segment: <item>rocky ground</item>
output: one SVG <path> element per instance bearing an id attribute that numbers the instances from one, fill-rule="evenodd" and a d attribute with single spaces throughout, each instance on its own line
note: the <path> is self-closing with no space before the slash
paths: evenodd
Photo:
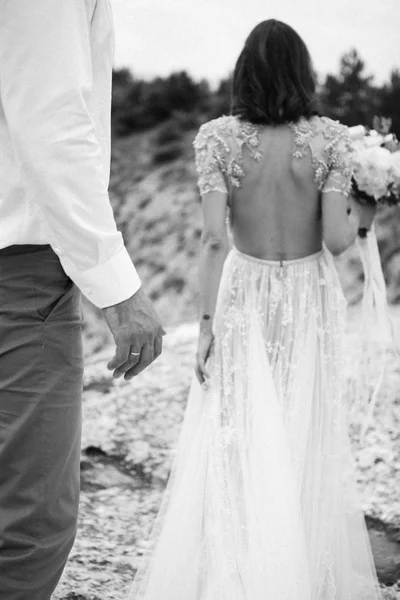
<path id="1" fill-rule="evenodd" d="M 130 382 L 113 379 L 105 365 L 113 353 L 113 347 L 109 346 L 87 358 L 84 391 L 84 422 L 81 465 L 82 485 L 79 532 L 64 575 L 54 596 L 54 600 L 122 600 L 126 598 L 146 540 L 158 508 L 171 464 L 173 447 L 178 435 L 193 367 L 196 333 L 196 324 L 187 324 L 169 330 L 165 340 L 165 349 L 162 357 L 143 374 Z M 373 424 L 362 446 L 358 440 L 359 418 L 353 414 L 350 430 L 358 469 L 359 483 L 380 579 L 385 586 L 385 598 L 400 599 L 400 588 L 395 586 L 400 580 L 400 504 L 398 492 L 400 477 L 400 364 L 397 356 L 392 353 Z M 349 326 L 349 340 L 357 331 L 354 317 Z M 394 315 L 397 331 L 400 332 L 400 315 L 398 310 Z"/>

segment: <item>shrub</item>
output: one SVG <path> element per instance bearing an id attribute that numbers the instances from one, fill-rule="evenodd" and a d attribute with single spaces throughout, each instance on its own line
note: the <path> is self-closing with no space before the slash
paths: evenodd
<path id="1" fill-rule="evenodd" d="M 159 165 L 167 163 L 177 159 L 182 155 L 183 151 L 181 144 L 175 142 L 171 142 L 170 144 L 162 146 L 156 150 L 153 156 L 153 162 L 155 165 Z"/>
<path id="2" fill-rule="evenodd" d="M 193 111 L 188 112 L 180 110 L 174 110 L 172 116 L 172 120 L 181 131 L 190 131 L 199 127 L 202 122 L 202 118 L 198 111 Z"/>
<path id="3" fill-rule="evenodd" d="M 155 138 L 155 142 L 163 145 L 178 141 L 182 138 L 182 130 L 179 124 L 173 118 L 160 126 Z"/>

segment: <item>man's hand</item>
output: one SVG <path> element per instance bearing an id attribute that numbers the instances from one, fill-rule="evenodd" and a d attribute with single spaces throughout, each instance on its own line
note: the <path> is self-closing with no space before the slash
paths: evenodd
<path id="1" fill-rule="evenodd" d="M 136 376 L 154 361 L 162 353 L 162 337 L 165 333 L 158 316 L 151 302 L 141 287 L 133 296 L 122 302 L 102 309 L 103 314 L 116 342 L 116 351 L 114 357 L 107 366 L 109 370 L 114 370 L 113 376 L 117 378 L 124 374 L 125 380 L 129 380 Z"/>

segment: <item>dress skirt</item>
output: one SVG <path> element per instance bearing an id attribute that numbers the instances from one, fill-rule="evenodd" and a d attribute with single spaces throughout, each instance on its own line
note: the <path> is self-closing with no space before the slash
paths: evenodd
<path id="1" fill-rule="evenodd" d="M 225 261 L 214 320 L 215 343 L 208 364 L 210 379 L 207 390 L 193 378 L 179 439 L 163 500 L 129 596 L 129 600 L 381 600 L 380 593 L 356 481 L 347 428 L 347 403 L 344 376 L 344 341 L 346 321 L 346 303 L 332 256 L 325 247 L 321 252 L 299 259 L 282 261 L 256 259 L 233 248 Z"/>

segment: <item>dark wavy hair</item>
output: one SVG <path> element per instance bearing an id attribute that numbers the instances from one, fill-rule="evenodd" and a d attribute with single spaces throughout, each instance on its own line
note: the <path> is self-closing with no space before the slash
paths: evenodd
<path id="1" fill-rule="evenodd" d="M 301 116 L 308 118 L 319 113 L 316 95 L 316 79 L 308 49 L 302 39 L 292 27 L 276 19 L 269 19 L 258 24 L 251 32 L 237 61 L 233 75 L 231 112 L 240 118 L 256 124 L 270 125 L 298 121 Z"/>

